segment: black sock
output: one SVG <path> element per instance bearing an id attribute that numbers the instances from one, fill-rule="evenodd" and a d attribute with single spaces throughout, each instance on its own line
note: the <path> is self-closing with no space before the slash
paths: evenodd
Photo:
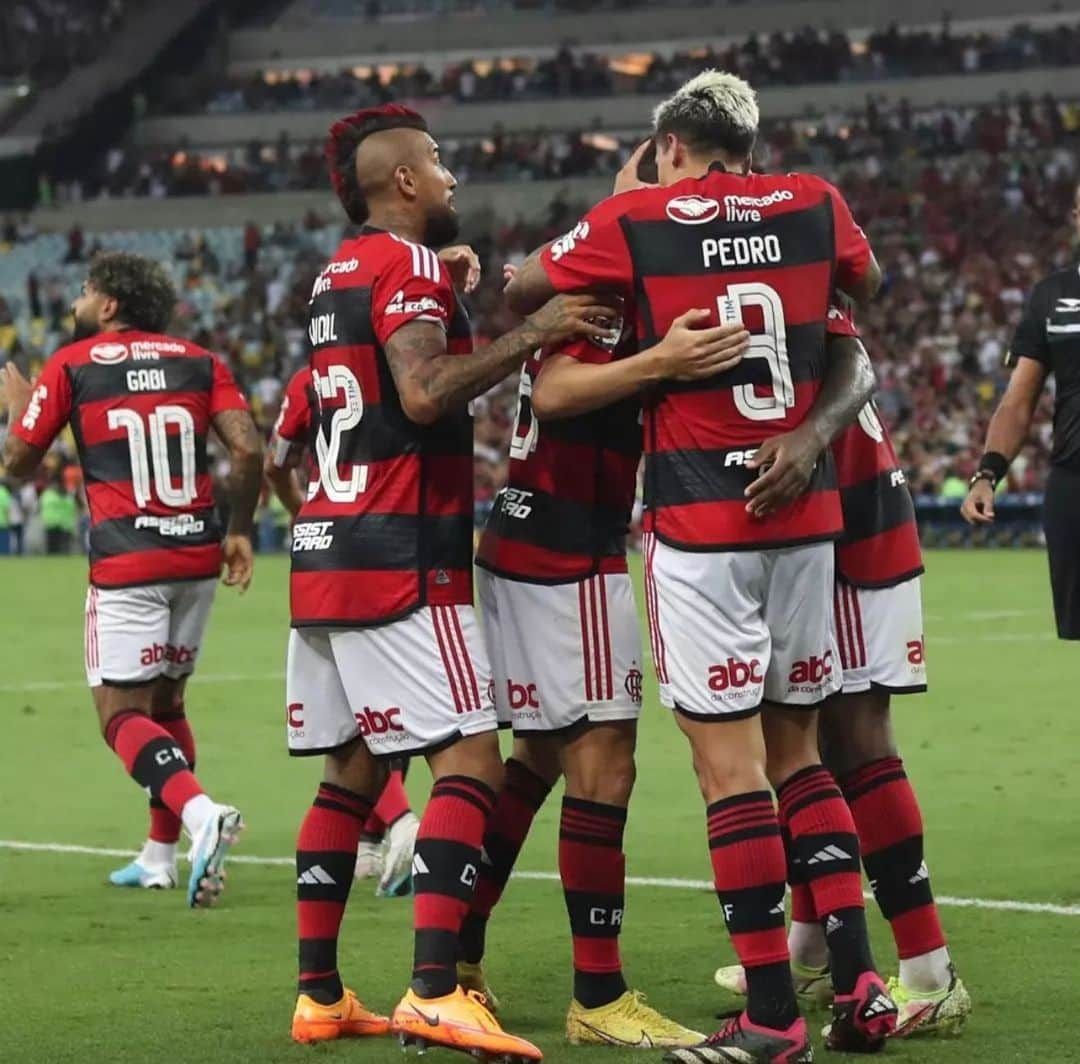
<path id="1" fill-rule="evenodd" d="M 799 1017 L 790 968 L 788 961 L 745 968 L 748 992 L 747 1015 L 752 1023 L 778 1030 L 786 1030 Z"/>
<path id="2" fill-rule="evenodd" d="M 481 962 L 484 956 L 486 947 L 486 931 L 489 917 L 473 912 L 469 912 L 464 919 L 460 932 L 459 943 L 459 958 L 468 963 L 476 964 Z"/>
<path id="3" fill-rule="evenodd" d="M 870 948 L 865 909 L 860 907 L 835 910 L 824 921 L 827 942 L 829 949 L 831 972 L 834 987 L 837 993 L 844 994 L 852 993 L 859 975 L 875 968 Z"/>
<path id="4" fill-rule="evenodd" d="M 573 996 L 582 1006 L 588 1009 L 598 1008 L 615 1000 L 627 991 L 627 985 L 621 971 L 604 973 L 584 972 L 574 969 Z"/>

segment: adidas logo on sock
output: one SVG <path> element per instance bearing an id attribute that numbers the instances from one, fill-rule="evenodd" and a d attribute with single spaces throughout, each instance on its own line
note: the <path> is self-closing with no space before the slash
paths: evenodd
<path id="1" fill-rule="evenodd" d="M 424 874 L 429 874 L 430 870 L 419 853 L 415 853 L 413 857 L 412 866 L 412 875 L 416 876 Z"/>
<path id="2" fill-rule="evenodd" d="M 828 935 L 841 928 L 842 928 L 843 924 L 835 914 L 830 914 L 827 919 L 825 926 L 825 933 Z"/>
<path id="3" fill-rule="evenodd" d="M 892 1011 L 892 1006 L 888 999 L 879 995 L 874 998 L 864 1009 L 862 1014 L 864 1018 L 868 1019 Z"/>
<path id="4" fill-rule="evenodd" d="M 811 865 L 840 860 L 851 860 L 851 855 L 844 851 L 838 845 L 831 844 L 814 854 L 806 863 Z"/>
<path id="5" fill-rule="evenodd" d="M 929 876 L 928 868 L 925 861 L 923 861 L 916 872 L 908 881 L 911 886 L 923 881 L 928 880 Z"/>
<path id="6" fill-rule="evenodd" d="M 319 865 L 315 865 L 305 871 L 298 877 L 297 884 L 310 885 L 336 885 L 336 880 Z"/>

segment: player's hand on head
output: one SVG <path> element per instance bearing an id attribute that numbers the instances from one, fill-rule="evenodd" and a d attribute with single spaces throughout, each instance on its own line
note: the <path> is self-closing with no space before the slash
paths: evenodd
<path id="1" fill-rule="evenodd" d="M 581 337 L 610 342 L 616 338 L 617 320 L 621 314 L 620 299 L 615 295 L 600 293 L 558 294 L 527 318 L 527 320 L 540 334 L 541 343 L 550 345 Z"/>
<path id="2" fill-rule="evenodd" d="M 707 327 L 712 314 L 708 309 L 691 308 L 674 320 L 667 333 L 657 346 L 662 374 L 667 378 L 682 380 L 702 379 L 733 368 L 738 365 L 749 346 L 750 334 L 740 322 L 714 327 Z"/>
<path id="3" fill-rule="evenodd" d="M 639 168 L 647 153 L 654 150 L 654 140 L 650 137 L 636 147 L 628 160 L 616 175 L 613 191 L 616 194 L 640 188 L 654 188 L 659 186 L 654 183 L 649 183 L 641 180 L 639 176 Z"/>
<path id="4" fill-rule="evenodd" d="M 988 480 L 980 479 L 972 485 L 960 508 L 961 515 L 970 525 L 991 524 L 995 520 L 994 501 L 994 488 Z"/>
<path id="5" fill-rule="evenodd" d="M 745 494 L 748 500 L 745 510 L 755 517 L 765 517 L 791 504 L 806 491 L 823 448 L 817 436 L 804 425 L 789 432 L 770 438 L 759 447 L 751 460 L 746 463 L 747 468 L 761 471 L 755 480 L 747 487 Z"/>
<path id="6" fill-rule="evenodd" d="M 250 537 L 245 535 L 231 534 L 226 536 L 223 544 L 224 558 L 226 570 L 223 579 L 224 585 L 232 587 L 238 587 L 241 593 L 246 592 L 252 582 L 254 563 L 253 550 Z"/>
<path id="7" fill-rule="evenodd" d="M 478 256 L 470 245 L 454 245 L 443 248 L 438 254 L 439 259 L 448 270 L 455 286 L 467 294 L 475 290 L 479 282 L 481 274 L 481 264 Z"/>

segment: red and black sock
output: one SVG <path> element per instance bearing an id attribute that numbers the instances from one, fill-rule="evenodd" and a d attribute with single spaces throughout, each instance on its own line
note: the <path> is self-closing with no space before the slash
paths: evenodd
<path id="1" fill-rule="evenodd" d="M 900 758 L 888 757 L 870 763 L 843 778 L 842 789 L 851 809 L 859 837 L 865 869 L 881 912 L 890 923 L 900 958 L 906 960 L 944 947 L 946 943 L 924 858 L 923 822 L 919 805 Z"/>
<path id="2" fill-rule="evenodd" d="M 343 994 L 343 986 L 337 967 L 337 950 L 340 927 L 351 888 L 361 828 L 372 807 L 370 799 L 344 788 L 323 781 L 300 829 L 296 849 L 299 972 L 298 991 L 325 1005 L 339 1001 Z"/>
<path id="3" fill-rule="evenodd" d="M 413 873 L 415 942 L 412 988 L 422 998 L 433 998 L 452 993 L 457 984 L 456 965 L 459 949 L 459 934 L 475 888 L 481 864 L 481 846 L 495 800 L 495 793 L 481 781 L 466 776 L 452 775 L 437 779 L 420 823 L 414 853 Z"/>
<path id="4" fill-rule="evenodd" d="M 623 840 L 627 813 L 625 808 L 572 797 L 563 797 L 559 841 L 559 869 L 572 933 L 574 973 L 574 997 L 584 1008 L 597 1008 L 615 1000 L 626 991 L 619 949 L 619 940 L 625 904 L 625 862 Z"/>
<path id="5" fill-rule="evenodd" d="M 153 718 L 173 739 L 184 755 L 190 770 L 194 773 L 196 765 L 196 746 L 194 737 L 185 713 L 184 705 L 180 702 L 167 714 L 157 716 Z M 149 803 L 150 819 L 149 840 L 167 844 L 176 844 L 180 839 L 182 824 L 180 817 L 167 808 L 159 799 L 151 797 Z"/>
<path id="6" fill-rule="evenodd" d="M 190 768 L 183 750 L 168 732 L 143 712 L 135 710 L 123 710 L 115 715 L 106 725 L 105 740 L 121 760 L 130 776 L 179 819 L 186 802 L 204 792 Z"/>
<path id="7" fill-rule="evenodd" d="M 732 941 L 747 978 L 747 1013 L 751 1022 L 776 1029 L 787 1029 L 799 1015 L 791 975 L 784 920 L 785 858 L 780 828 L 770 793 L 758 790 L 713 802 L 707 807 L 708 837 L 716 891 Z"/>
<path id="8" fill-rule="evenodd" d="M 874 967 L 870 948 L 862 891 L 858 841 L 851 813 L 833 777 L 821 764 L 806 767 L 793 775 L 778 788 L 780 818 L 791 841 L 789 857 L 791 872 L 796 881 L 805 883 L 811 892 L 817 917 L 825 929 L 834 986 L 838 993 L 851 993 L 860 974 Z"/>
<path id="9" fill-rule="evenodd" d="M 504 783 L 498 794 L 483 840 L 483 856 L 475 892 L 461 929 L 460 951 L 462 959 L 477 964 L 484 956 L 486 941 L 486 926 L 492 910 L 500 898 L 535 817 L 550 792 L 550 786 L 520 762 L 510 758 L 505 765 Z"/>
<path id="10" fill-rule="evenodd" d="M 389 775 L 386 783 L 374 807 L 373 815 L 381 821 L 385 828 L 389 828 L 399 819 L 410 811 L 410 803 L 404 787 L 402 771 L 398 770 L 392 770 Z"/>

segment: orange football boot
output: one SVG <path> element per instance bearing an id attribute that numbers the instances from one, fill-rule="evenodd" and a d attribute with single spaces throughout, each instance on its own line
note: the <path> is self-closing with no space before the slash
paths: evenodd
<path id="1" fill-rule="evenodd" d="M 503 1030 L 486 1005 L 484 996 L 476 991 L 464 991 L 459 985 L 450 995 L 429 999 L 421 998 L 409 989 L 395 1010 L 390 1022 L 391 1030 L 398 1035 L 403 1047 L 414 1045 L 422 1049 L 432 1045 L 463 1051 L 479 1057 L 490 1056 L 519 1061 L 541 1061 L 542 1053 L 536 1046 Z"/>
<path id="2" fill-rule="evenodd" d="M 299 995 L 292 1022 L 291 1036 L 295 1042 L 308 1043 L 345 1038 L 386 1035 L 390 1029 L 390 1018 L 375 1014 L 365 1007 L 351 990 L 345 989 L 342 998 L 332 1005 L 321 1005 L 305 994 Z"/>

